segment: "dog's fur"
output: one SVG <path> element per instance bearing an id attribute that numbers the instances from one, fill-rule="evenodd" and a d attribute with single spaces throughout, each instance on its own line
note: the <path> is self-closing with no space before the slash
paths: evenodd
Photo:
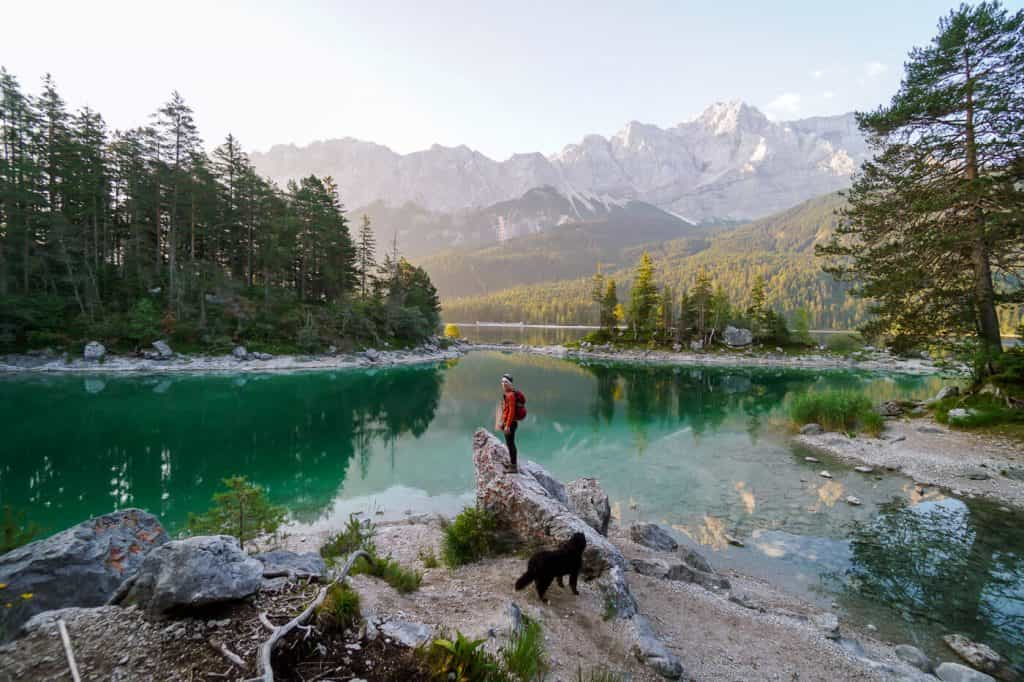
<path id="1" fill-rule="evenodd" d="M 560 587 L 565 588 L 561 578 L 568 574 L 570 587 L 574 594 L 578 595 L 577 584 L 582 565 L 582 556 L 587 544 L 585 534 L 577 532 L 558 549 L 552 550 L 538 551 L 531 556 L 528 562 L 527 570 L 515 583 L 515 590 L 521 590 L 533 582 L 540 600 L 545 601 L 545 593 L 553 580 L 557 580 Z"/>

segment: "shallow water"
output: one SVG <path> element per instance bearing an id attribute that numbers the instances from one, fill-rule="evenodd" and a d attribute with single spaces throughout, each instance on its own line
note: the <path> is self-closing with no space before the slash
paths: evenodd
<path id="1" fill-rule="evenodd" d="M 791 394 L 823 388 L 857 388 L 876 398 L 932 396 L 937 379 L 832 371 L 583 365 L 543 357 L 483 352 L 440 366 L 236 376 L 11 376 L 0 378 L 0 427 L 4 433 L 0 467 L 0 500 L 53 531 L 115 508 L 137 505 L 157 513 L 173 531 L 182 528 L 188 512 L 204 510 L 222 478 L 241 473 L 258 482 L 302 524 L 337 526 L 353 511 L 383 512 L 376 518 L 401 517 L 406 511 L 456 511 L 473 499 L 472 431 L 492 423 L 500 373 L 510 370 L 528 397 L 529 416 L 519 432 L 521 456 L 538 461 L 564 481 L 583 475 L 599 477 L 620 520 L 657 520 L 703 546 L 714 563 L 763 577 L 859 621 L 876 625 L 885 637 L 939 652 L 938 636 L 958 630 L 1024 662 L 1024 516 L 978 500 L 953 498 L 940 489 L 922 489 L 899 475 L 863 475 L 836 461 L 807 464 L 786 433 L 783 406 Z M 727 545 L 725 534 L 743 537 L 745 548 Z M 843 499 L 852 494 L 864 505 L 850 506 Z"/>

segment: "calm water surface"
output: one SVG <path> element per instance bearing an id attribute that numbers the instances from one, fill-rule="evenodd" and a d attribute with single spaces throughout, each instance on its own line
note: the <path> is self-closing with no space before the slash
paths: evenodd
<path id="1" fill-rule="evenodd" d="M 620 521 L 653 520 L 702 545 L 714 563 L 759 576 L 827 606 L 835 601 L 844 616 L 877 625 L 883 636 L 940 652 L 936 638 L 951 631 L 965 632 L 1024 664 L 1024 517 L 977 500 L 955 498 L 938 489 L 921 489 L 900 475 L 866 476 L 837 461 L 808 464 L 785 432 L 783 412 L 788 395 L 827 388 L 857 388 L 876 398 L 932 396 L 937 379 L 829 371 L 579 365 L 554 359 L 499 353 L 474 353 L 452 364 L 428 367 L 283 374 L 204 376 L 12 376 L 0 378 L 0 501 L 54 531 L 90 516 L 131 505 L 156 512 L 172 530 L 181 529 L 188 512 L 205 509 L 222 478 L 241 473 L 267 487 L 274 501 L 287 506 L 295 522 L 317 526 L 340 524 L 351 511 L 382 511 L 384 519 L 423 510 L 452 513 L 473 500 L 472 431 L 492 424 L 500 374 L 510 370 L 528 396 L 529 416 L 519 432 L 521 456 L 538 461 L 564 481 L 583 475 L 599 477 Z M 743 537 L 746 548 L 728 546 L 725 534 Z M 842 501 L 852 494 L 864 503 L 855 508 Z M 824 467 L 835 476 L 831 481 L 817 476 Z"/>

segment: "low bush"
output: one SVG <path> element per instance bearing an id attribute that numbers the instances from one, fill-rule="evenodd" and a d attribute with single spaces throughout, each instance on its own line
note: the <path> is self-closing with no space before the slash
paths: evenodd
<path id="1" fill-rule="evenodd" d="M 850 432 L 858 431 L 876 435 L 880 434 L 883 426 L 883 420 L 874 410 L 871 400 L 863 394 L 847 391 L 826 391 L 824 392 L 799 394 L 792 399 L 789 410 L 791 420 L 798 426 L 810 423 L 818 423 L 827 430 Z"/>
<path id="2" fill-rule="evenodd" d="M 358 593 L 346 584 L 342 583 L 336 583 L 328 589 L 325 599 L 316 610 L 317 621 L 325 630 L 342 631 L 356 625 L 361 620 L 360 601 Z"/>
<path id="3" fill-rule="evenodd" d="M 477 561 L 496 552 L 497 548 L 496 533 L 496 521 L 492 513 L 472 507 L 467 507 L 450 523 L 445 524 L 443 531 L 442 559 L 448 567 L 453 568 Z"/>
<path id="4" fill-rule="evenodd" d="M 494 656 L 483 649 L 486 639 L 470 640 L 457 630 L 454 635 L 443 633 L 421 651 L 434 679 L 458 682 L 541 682 L 548 667 L 542 628 L 537 621 L 525 617 L 522 626 Z"/>
<path id="5" fill-rule="evenodd" d="M 836 333 L 827 335 L 825 342 L 826 348 L 830 351 L 843 354 L 854 352 L 863 348 L 864 344 L 863 338 L 860 335 L 852 333 Z"/>
<path id="6" fill-rule="evenodd" d="M 934 405 L 934 413 L 936 421 L 956 428 L 971 429 L 993 427 L 1008 425 L 1017 425 L 1024 426 L 1024 410 L 1008 408 L 1005 402 L 994 396 L 983 394 L 964 397 L 950 397 Z M 949 411 L 959 408 L 967 411 L 967 416 L 954 418 L 950 418 Z"/>
<path id="7" fill-rule="evenodd" d="M 438 568 L 440 564 L 433 548 L 428 548 L 426 549 L 421 549 L 417 555 L 422 562 L 425 568 L 429 569 Z"/>
<path id="8" fill-rule="evenodd" d="M 262 487 L 249 481 L 243 476 L 235 476 L 223 480 L 227 490 L 213 495 L 214 506 L 203 514 L 188 514 L 187 531 L 192 535 L 223 534 L 236 536 L 243 546 L 249 541 L 265 533 L 274 533 L 285 519 L 285 508 L 270 504 Z"/>

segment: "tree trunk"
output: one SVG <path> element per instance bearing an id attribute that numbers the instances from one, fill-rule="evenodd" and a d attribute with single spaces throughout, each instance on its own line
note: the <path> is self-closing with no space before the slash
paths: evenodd
<path id="1" fill-rule="evenodd" d="M 1003 353 L 991 271 L 990 257 L 986 236 L 984 211 L 976 201 L 973 211 L 973 230 L 971 249 L 971 259 L 973 268 L 975 301 L 977 324 L 981 344 L 986 356 L 997 356 Z M 967 101 L 965 129 L 966 157 L 966 176 L 969 183 L 974 184 L 979 176 L 974 118 L 973 82 L 969 63 L 965 66 L 967 87 L 966 91 Z"/>

